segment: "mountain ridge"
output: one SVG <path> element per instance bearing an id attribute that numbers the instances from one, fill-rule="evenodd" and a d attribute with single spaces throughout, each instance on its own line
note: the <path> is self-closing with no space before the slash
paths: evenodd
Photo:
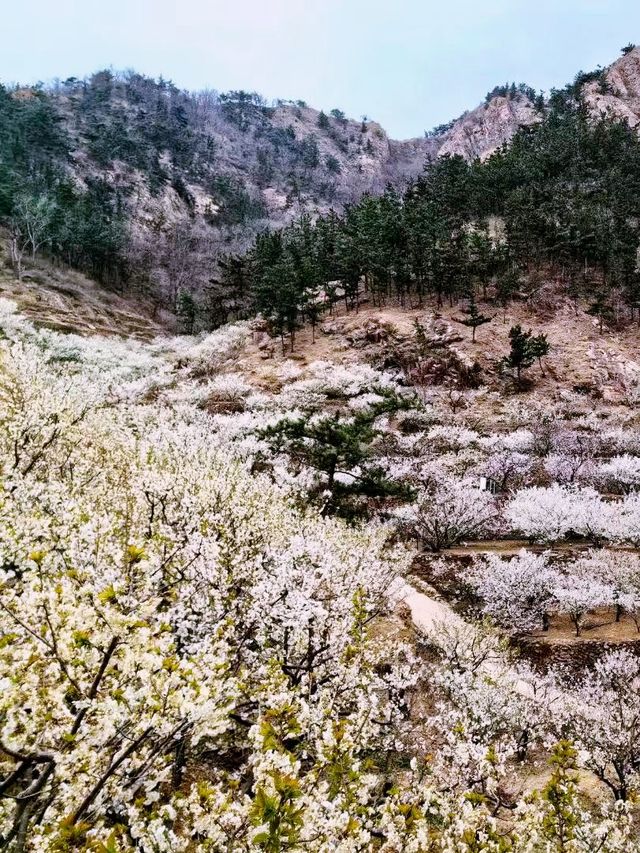
<path id="1" fill-rule="evenodd" d="M 325 113 L 300 101 L 267 103 L 259 94 L 240 91 L 188 93 L 161 79 L 153 80 L 135 72 L 101 71 L 82 81 L 72 77 L 46 88 L 22 87 L 0 90 L 0 118 L 8 128 L 4 150 L 0 120 L 0 221 L 11 222 L 11 198 L 20 197 L 31 182 L 33 198 L 40 198 L 54 168 L 53 193 L 74 199 L 76 218 L 58 226 L 72 246 L 56 252 L 70 263 L 110 284 L 127 279 L 130 287 L 173 307 L 181 290 L 202 293 L 214 284 L 219 258 L 246 250 L 257 233 L 269 228 L 280 228 L 301 217 L 340 213 L 367 193 L 380 194 L 389 185 L 400 191 L 423 172 L 425 165 L 444 156 L 460 156 L 469 161 L 488 158 L 512 139 L 518 130 L 541 121 L 548 103 L 525 84 L 497 86 L 478 107 L 418 138 L 394 141 L 377 121 L 350 119 L 337 109 Z M 637 126 L 640 122 L 640 48 L 629 46 L 610 67 L 579 75 L 565 90 L 580 98 L 594 117 L 604 113 Z M 96 263 L 90 253 L 105 231 L 110 236 Z M 21 162 L 10 163 L 15 145 L 22 145 Z M 98 212 L 98 235 L 77 233 L 90 230 Z M 3 206 L 3 165 L 8 175 Z M 76 244 L 87 240 L 89 249 Z"/>
<path id="2" fill-rule="evenodd" d="M 432 133 L 409 139 L 393 139 L 377 121 L 349 119 L 336 109 L 329 114 L 300 102 L 278 102 L 272 107 L 253 93 L 234 92 L 217 96 L 211 92 L 193 94 L 174 91 L 191 102 L 192 112 L 202 134 L 214 143 L 213 166 L 220 171 L 212 186 L 193 176 L 180 176 L 186 185 L 185 193 L 168 181 L 164 196 L 146 192 L 140 186 L 134 196 L 139 217 L 151 227 L 158 212 L 169 221 L 194 213 L 225 231 L 223 241 L 234 247 L 245 244 L 242 231 L 256 232 L 267 222 L 276 226 L 304 214 L 340 210 L 366 192 L 380 193 L 388 183 L 397 188 L 418 176 L 430 160 L 446 155 L 485 159 L 510 140 L 519 128 L 539 121 L 542 107 L 520 88 L 497 87 L 484 102 Z M 600 72 L 602 78 L 583 83 L 584 100 L 594 114 L 606 112 L 635 126 L 640 122 L 640 49 L 634 48 Z M 127 185 L 127 163 L 116 155 L 104 164 L 101 177 L 114 185 Z M 77 136 L 73 170 L 80 181 L 91 165 L 86 156 L 86 142 Z M 176 171 L 176 159 L 166 154 L 157 158 L 171 178 Z M 165 85 L 134 74 L 132 79 L 160 89 Z M 104 79 L 109 72 L 98 72 L 89 81 Z M 130 188 L 138 183 L 134 175 Z"/>

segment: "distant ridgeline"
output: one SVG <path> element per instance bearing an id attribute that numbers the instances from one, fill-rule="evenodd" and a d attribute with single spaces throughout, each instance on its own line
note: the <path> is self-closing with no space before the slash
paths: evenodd
<path id="1" fill-rule="evenodd" d="M 478 287 L 503 304 L 522 289 L 524 277 L 538 271 L 561 279 L 572 296 L 588 295 L 601 318 L 611 311 L 611 300 L 626 301 L 632 316 L 640 297 L 637 262 L 640 239 L 640 142 L 624 118 L 594 114 L 593 99 L 613 94 L 604 70 L 584 74 L 545 100 L 526 85 L 505 84 L 489 92 L 484 106 L 418 140 L 395 144 L 374 121 L 349 121 L 339 109 L 319 113 L 300 101 L 269 104 L 253 92 L 187 94 L 166 81 L 103 71 L 84 81 L 71 79 L 51 87 L 0 89 L 0 224 L 6 228 L 13 266 L 18 274 L 38 254 L 85 271 L 110 287 L 144 294 L 179 315 L 184 330 L 211 326 L 259 309 L 280 333 L 291 333 L 303 318 L 315 322 L 322 308 L 336 298 L 355 301 L 363 279 L 373 301 L 420 302 L 428 293 L 443 298 L 473 297 Z M 463 125 L 480 138 L 491 107 L 500 119 L 498 130 L 508 141 L 484 159 L 456 155 L 456 131 Z M 516 105 L 530 110 L 528 123 L 510 136 Z M 638 52 L 629 45 L 621 62 Z"/>

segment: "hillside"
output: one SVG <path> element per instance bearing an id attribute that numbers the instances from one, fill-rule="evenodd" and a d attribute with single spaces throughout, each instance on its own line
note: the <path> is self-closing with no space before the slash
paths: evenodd
<path id="1" fill-rule="evenodd" d="M 302 102 L 269 104 L 256 93 L 185 93 L 165 81 L 153 81 L 134 73 L 118 75 L 103 71 L 84 81 L 59 82 L 49 93 L 70 137 L 69 169 L 81 186 L 99 177 L 122 195 L 137 230 L 148 235 L 190 219 L 213 229 L 216 242 L 234 249 L 246 245 L 248 237 L 268 223 L 277 225 L 307 213 L 339 211 L 368 192 L 381 193 L 387 184 L 400 188 L 420 174 L 428 161 L 445 155 L 484 159 L 510 140 L 516 131 L 540 120 L 540 104 L 534 103 L 535 93 L 525 87 L 496 87 L 483 104 L 420 138 L 394 141 L 376 121 L 350 119 L 337 109 L 323 112 Z M 633 127 L 640 119 L 640 49 L 636 48 L 604 70 L 605 87 L 598 80 L 584 83 L 585 97 L 595 111 L 627 119 Z"/>
<path id="2" fill-rule="evenodd" d="M 71 137 L 70 168 L 82 181 L 102 173 L 107 181 L 134 194 L 136 218 L 149 227 L 158 216 L 171 222 L 185 214 L 207 215 L 211 224 L 230 226 L 264 218 L 274 221 L 287 220 L 305 211 L 334 207 L 339 210 L 366 192 L 380 193 L 389 181 L 397 185 L 421 172 L 427 160 L 447 154 L 468 158 L 485 157 L 510 138 L 518 127 L 537 120 L 532 101 L 520 91 L 500 91 L 474 110 L 423 137 L 401 141 L 393 140 L 375 120 L 354 121 L 335 109 L 326 114 L 301 102 L 268 104 L 257 93 L 184 93 L 164 81 L 155 82 L 136 74 L 117 75 L 101 71 L 87 81 L 59 83 L 50 93 Z M 187 184 L 185 193 L 178 184 L 180 177 Z"/>
<path id="3" fill-rule="evenodd" d="M 211 230 L 217 243 L 234 248 L 245 246 L 249 237 L 267 224 L 279 225 L 305 214 L 341 210 L 367 192 L 381 193 L 389 182 L 398 188 L 419 175 L 428 161 L 439 156 L 457 154 L 469 159 L 487 156 L 511 137 L 518 127 L 535 122 L 537 114 L 529 97 L 518 91 L 495 94 L 485 103 L 425 137 L 401 141 L 393 140 L 375 120 L 353 121 L 337 110 L 324 113 L 301 102 L 268 104 L 256 93 L 186 93 L 163 81 L 156 82 L 133 73 L 117 75 L 102 71 L 85 81 L 65 81 L 48 93 L 69 137 L 68 171 L 82 187 L 99 178 L 122 196 L 138 236 L 148 237 L 187 221 Z M 23 89 L 16 97 L 31 97 Z"/>
<path id="4" fill-rule="evenodd" d="M 149 340 L 166 332 L 173 324 L 173 316 L 162 311 L 151 301 L 129 295 L 125 298 L 78 271 L 57 266 L 39 258 L 31 262 L 29 270 L 19 281 L 9 268 L 7 255 L 2 250 L 8 241 L 6 235 L 0 231 L 0 297 L 14 301 L 24 316 L 41 328 L 85 335 L 121 336 L 144 340 Z"/>
<path id="5" fill-rule="evenodd" d="M 414 309 L 361 304 L 357 312 L 337 305 L 319 329 L 300 329 L 294 353 L 281 353 L 256 322 L 229 324 L 210 334 L 137 340 L 125 324 L 89 330 L 81 299 L 92 300 L 86 283 L 74 278 L 82 336 L 71 333 L 66 305 L 54 330 L 55 304 L 33 324 L 6 299 L 0 299 L 0 461 L 1 706 L 0 769 L 6 796 L 0 814 L 0 844 L 11 853 L 53 853 L 62 849 L 261 852 L 278 849 L 284 831 L 291 852 L 351 851 L 463 850 L 482 833 L 485 849 L 529 853 L 562 848 L 567 820 L 579 835 L 574 853 L 593 853 L 592 839 L 606 837 L 608 853 L 638 853 L 640 550 L 640 426 L 636 410 L 639 382 L 637 334 L 605 326 L 552 282 L 542 297 L 508 304 L 476 337 L 457 322 L 466 305 L 439 306 L 433 297 Z M 552 349 L 520 389 L 502 363 L 515 322 L 546 331 Z M 56 272 L 43 266 L 40 281 L 4 282 L 6 293 L 34 297 Z M 493 314 L 497 305 L 479 298 L 480 310 Z"/>
<path id="6" fill-rule="evenodd" d="M 128 293 L 180 316 L 198 313 L 200 326 L 211 326 L 247 312 L 247 290 L 230 256 L 247 250 L 258 233 L 309 217 L 340 214 L 368 194 L 378 196 L 389 186 L 401 194 L 431 165 L 446 157 L 461 157 L 471 163 L 491 159 L 506 143 L 544 121 L 558 93 L 545 100 L 524 84 L 497 86 L 478 107 L 416 139 L 394 141 L 376 121 L 348 119 L 338 108 L 320 112 L 301 101 L 268 103 L 254 92 L 183 92 L 165 80 L 154 81 L 139 74 L 102 71 L 85 80 L 70 79 L 45 88 L 0 89 L 0 221 L 16 234 L 11 261 L 17 270 L 36 249 L 113 287 L 126 287 Z M 640 98 L 640 49 L 633 47 L 607 69 L 578 76 L 561 94 L 586 103 L 594 120 L 604 112 L 611 119 L 623 119 L 635 126 Z"/>
<path id="7" fill-rule="evenodd" d="M 338 108 L 323 113 L 301 102 L 268 104 L 256 93 L 183 92 L 164 80 L 155 81 L 138 74 L 101 71 L 86 80 L 69 79 L 45 89 L 0 90 L 0 222 L 10 226 L 16 204 L 27 196 L 44 200 L 43 210 L 23 214 L 42 223 L 41 247 L 111 286 L 127 282 L 130 292 L 142 292 L 174 311 L 180 290 L 203 296 L 210 292 L 222 319 L 238 307 L 221 299 L 216 283 L 220 255 L 246 249 L 255 235 L 267 227 L 279 227 L 302 216 L 340 211 L 367 193 L 380 194 L 388 184 L 400 189 L 423 172 L 425 163 L 443 154 L 457 153 L 467 157 L 486 156 L 537 114 L 525 93 L 505 88 L 472 112 L 422 138 L 393 141 L 376 121 L 348 119 Z"/>
<path id="8" fill-rule="evenodd" d="M 251 92 L 185 94 L 165 81 L 108 72 L 42 89 L 0 89 L 0 850 L 20 853 L 640 853 L 640 49 L 629 46 L 611 67 L 583 74 L 545 99 L 523 85 L 497 86 L 477 108 L 416 140 L 393 141 L 377 123 L 294 103 L 268 104 Z"/>

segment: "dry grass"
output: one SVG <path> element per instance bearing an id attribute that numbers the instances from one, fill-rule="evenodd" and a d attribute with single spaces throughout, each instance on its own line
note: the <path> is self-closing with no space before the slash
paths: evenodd
<path id="1" fill-rule="evenodd" d="M 146 340 L 168 333 L 167 325 L 161 319 L 153 320 L 150 303 L 132 298 L 125 298 L 100 286 L 87 277 L 75 271 L 56 268 L 39 261 L 28 269 L 22 282 L 18 281 L 9 270 L 0 268 L 0 296 L 16 302 L 21 312 L 34 323 L 64 333 L 74 333 L 82 335 L 120 336 Z"/>
<path id="2" fill-rule="evenodd" d="M 293 360 L 302 367 L 318 359 L 344 364 L 363 361 L 372 351 L 355 348 L 346 340 L 346 335 L 357 329 L 362 329 L 372 320 L 393 326 L 400 337 L 409 339 L 413 334 L 415 319 L 425 323 L 438 318 L 448 322 L 461 338 L 452 348 L 467 360 L 476 361 L 482 369 L 482 381 L 491 390 L 508 393 L 512 390 L 499 368 L 500 361 L 509 351 L 509 329 L 517 323 L 536 334 L 545 333 L 551 345 L 550 355 L 543 360 L 543 370 L 536 364 L 525 373 L 532 381 L 531 391 L 520 396 L 551 402 L 560 400 L 566 392 L 590 391 L 600 407 L 626 403 L 621 377 L 640 377 L 640 343 L 635 325 L 618 332 L 605 329 L 600 335 L 597 320 L 586 313 L 585 306 L 577 307 L 560 294 L 548 300 L 542 313 L 526 302 L 513 302 L 505 312 L 489 303 L 478 303 L 482 312 L 494 316 L 492 323 L 479 328 L 476 342 L 471 341 L 471 330 L 456 322 L 465 303 L 439 306 L 432 300 L 419 309 L 407 309 L 397 306 L 377 308 L 365 303 L 356 311 L 346 312 L 343 305 L 338 306 L 333 317 L 344 330 L 330 336 L 306 326 L 297 332 L 293 353 L 288 344 L 284 355 L 279 341 L 275 341 L 268 354 L 259 349 L 254 340 L 237 366 L 260 385 L 272 383 L 279 367 L 284 361 Z M 496 413 L 496 401 L 487 400 L 479 404 L 474 416 L 492 418 Z"/>

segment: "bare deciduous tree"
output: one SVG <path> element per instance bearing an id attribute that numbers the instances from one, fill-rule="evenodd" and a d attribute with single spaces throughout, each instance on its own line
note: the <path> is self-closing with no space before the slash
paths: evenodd
<path id="1" fill-rule="evenodd" d="M 30 250 L 31 260 L 35 259 L 37 251 L 51 239 L 50 228 L 55 211 L 55 202 L 46 195 L 35 195 L 23 194 L 16 201 L 11 222 L 11 261 L 20 281 L 23 277 L 23 259 L 26 252 Z"/>

